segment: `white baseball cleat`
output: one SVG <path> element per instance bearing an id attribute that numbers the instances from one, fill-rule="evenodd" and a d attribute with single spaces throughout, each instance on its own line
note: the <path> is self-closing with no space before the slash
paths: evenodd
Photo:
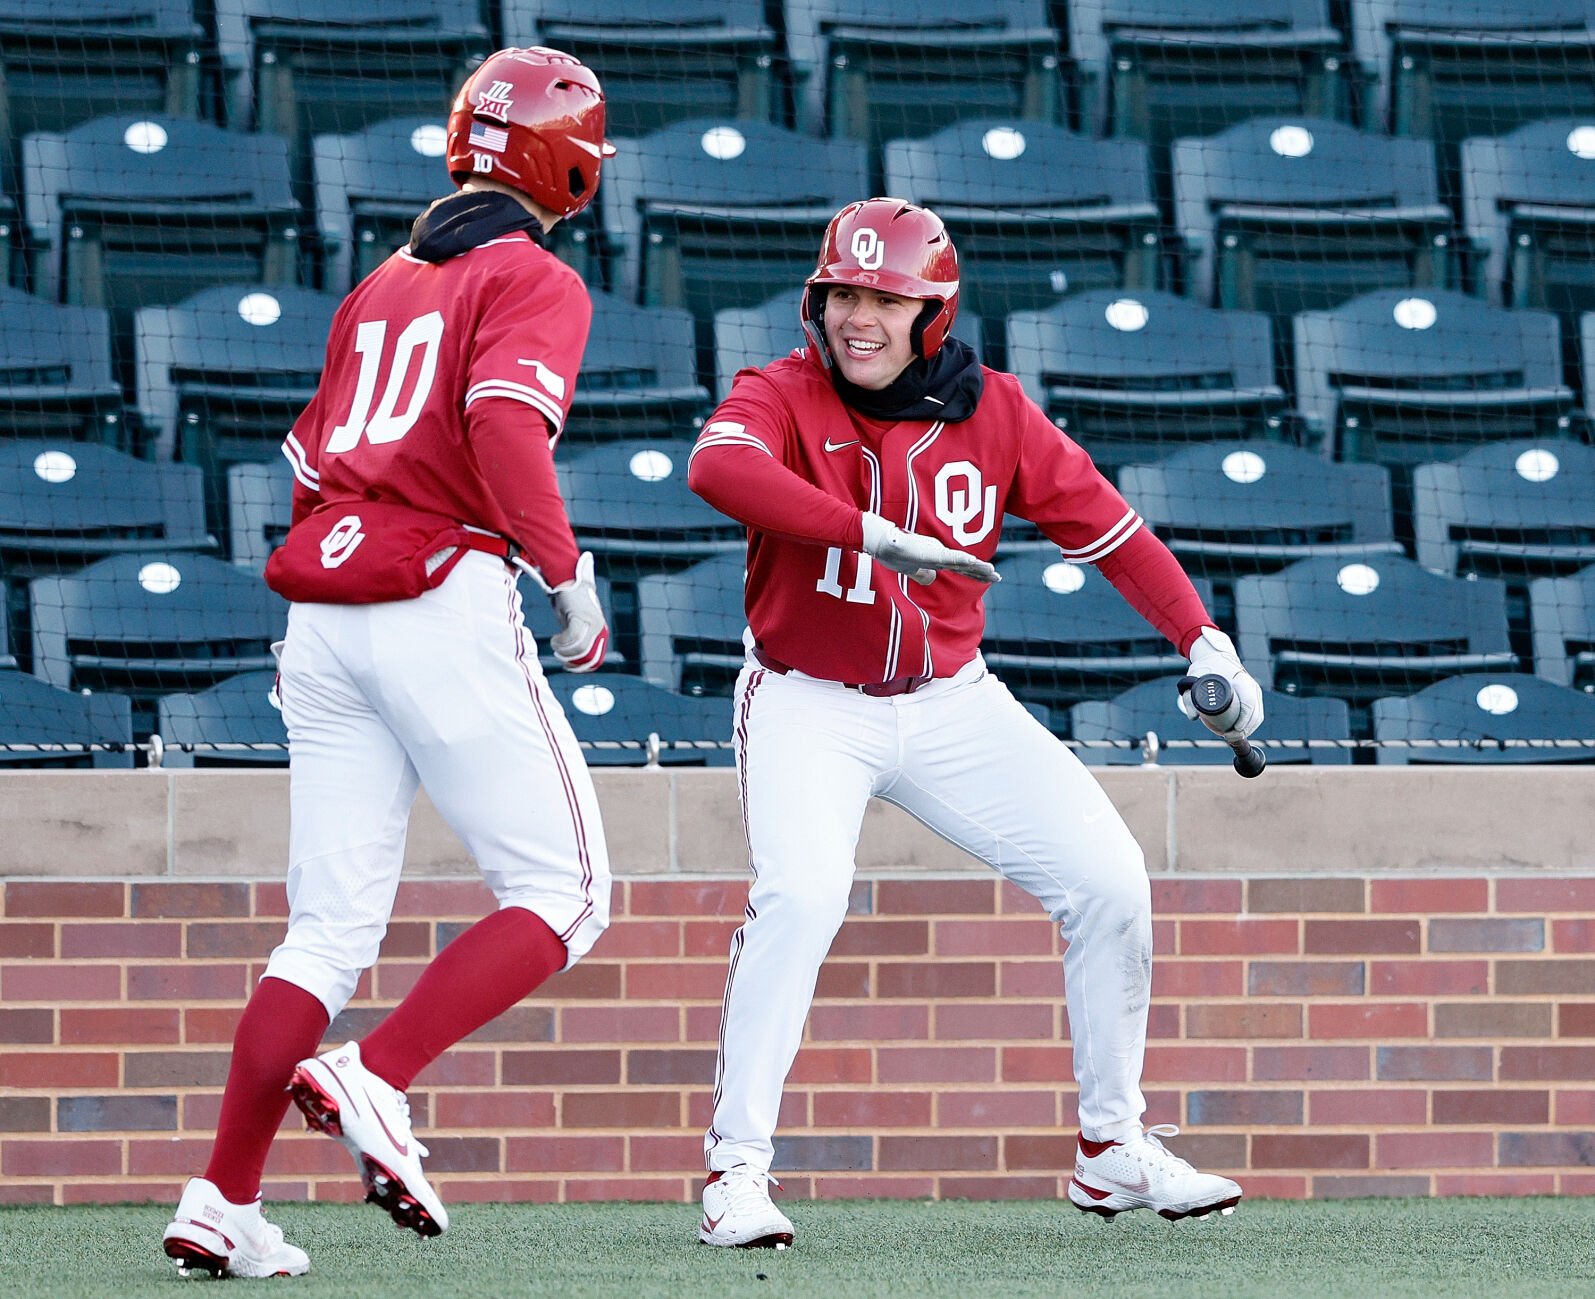
<path id="1" fill-rule="evenodd" d="M 1138 1136 L 1105 1145 L 1078 1140 L 1075 1171 L 1068 1188 L 1069 1199 L 1078 1209 L 1110 1219 L 1120 1212 L 1147 1207 L 1168 1220 L 1232 1213 L 1243 1194 L 1241 1186 L 1229 1179 L 1196 1171 L 1189 1163 L 1166 1149 L 1159 1138 L 1179 1134 L 1176 1125 L 1162 1124 L 1148 1128 Z"/>
<path id="2" fill-rule="evenodd" d="M 163 1252 L 177 1262 L 179 1276 L 188 1277 L 204 1272 L 216 1277 L 259 1278 L 302 1275 L 309 1271 L 310 1262 L 306 1252 L 285 1242 L 280 1228 L 266 1220 L 259 1200 L 240 1206 L 227 1201 L 212 1182 L 196 1176 L 187 1183 L 174 1216 L 163 1235 Z"/>
<path id="3" fill-rule="evenodd" d="M 741 1248 L 768 1247 L 783 1250 L 792 1245 L 794 1237 L 793 1223 L 771 1202 L 768 1185 L 780 1185 L 767 1173 L 744 1164 L 732 1169 L 711 1173 L 703 1191 L 703 1217 L 699 1230 L 699 1241 L 709 1245 Z"/>
<path id="4" fill-rule="evenodd" d="M 421 1158 L 430 1152 L 412 1133 L 407 1097 L 363 1066 L 358 1042 L 352 1042 L 297 1064 L 288 1088 L 310 1127 L 338 1139 L 353 1154 L 367 1192 L 366 1200 L 383 1208 L 399 1227 L 412 1229 L 424 1238 L 438 1236 L 448 1228 L 448 1213 L 422 1171 Z"/>

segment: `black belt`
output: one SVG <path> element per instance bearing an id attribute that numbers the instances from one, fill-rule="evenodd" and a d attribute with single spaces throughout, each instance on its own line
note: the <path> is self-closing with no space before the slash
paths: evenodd
<path id="1" fill-rule="evenodd" d="M 833 683 L 858 692 L 870 697 L 882 698 L 895 697 L 913 693 L 936 678 L 930 673 L 896 677 L 888 681 L 869 683 Z M 755 648 L 752 655 L 765 668 L 780 675 L 785 675 L 795 670 L 791 666 L 780 661 L 761 648 Z"/>

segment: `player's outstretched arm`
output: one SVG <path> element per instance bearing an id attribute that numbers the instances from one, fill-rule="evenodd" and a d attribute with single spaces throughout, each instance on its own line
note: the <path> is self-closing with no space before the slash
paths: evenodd
<path id="1" fill-rule="evenodd" d="M 863 515 L 863 550 L 891 570 L 908 575 L 916 583 L 929 585 L 939 571 L 949 571 L 990 584 L 1001 579 L 991 564 L 966 552 L 950 548 L 934 538 L 903 530 L 879 515 L 865 511 Z"/>

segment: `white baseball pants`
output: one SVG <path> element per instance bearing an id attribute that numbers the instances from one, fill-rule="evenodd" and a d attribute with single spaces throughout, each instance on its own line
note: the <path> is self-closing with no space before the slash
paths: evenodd
<path id="1" fill-rule="evenodd" d="M 846 913 L 861 822 L 871 796 L 887 799 L 1033 894 L 1069 943 L 1063 963 L 1082 1131 L 1091 1140 L 1115 1139 L 1137 1130 L 1145 1106 L 1140 1087 L 1150 993 L 1151 947 L 1150 891 L 1142 852 L 1101 787 L 1074 755 L 1029 714 L 978 658 L 956 674 L 903 697 L 875 698 L 794 672 L 781 676 L 751 661 L 738 678 L 734 733 L 753 877 L 745 922 L 732 940 L 712 1123 L 704 1141 L 707 1167 L 722 1171 L 743 1163 L 768 1171 L 784 1081 L 801 1042 L 819 968 Z"/>
<path id="2" fill-rule="evenodd" d="M 399 883 L 408 819 L 419 783 L 471 853 L 501 907 L 520 906 L 539 916 L 566 943 L 572 964 L 589 949 L 608 923 L 610 878 L 606 846 L 593 784 L 573 732 L 541 671 L 532 637 L 524 628 L 514 579 L 500 559 L 471 551 L 441 586 L 413 600 L 365 605 L 293 604 L 280 664 L 283 710 L 290 743 L 291 814 L 288 935 L 271 956 L 265 974 L 292 982 L 320 998 L 334 1018 L 352 995 L 360 974 L 376 960 Z"/>

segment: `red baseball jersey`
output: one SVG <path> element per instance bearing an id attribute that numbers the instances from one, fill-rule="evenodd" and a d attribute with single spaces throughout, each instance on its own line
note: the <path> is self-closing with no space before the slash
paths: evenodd
<path id="1" fill-rule="evenodd" d="M 543 418 L 526 420 L 528 435 L 558 437 L 571 403 L 593 311 L 586 289 L 576 272 L 518 231 L 436 264 L 399 250 L 354 289 L 334 315 L 320 388 L 285 440 L 284 449 L 299 484 L 322 501 L 376 499 L 394 501 L 525 542 L 508 523 L 467 438 L 467 412 L 474 403 L 497 397 L 524 404 Z"/>
<path id="2" fill-rule="evenodd" d="M 743 370 L 695 443 L 694 458 L 720 447 L 760 450 L 834 498 L 984 559 L 993 558 L 1005 512 L 1033 521 L 1076 563 L 1096 562 L 1141 528 L 1141 519 L 1077 444 L 1055 427 L 1009 374 L 983 368 L 983 390 L 974 415 L 962 422 L 876 421 L 844 405 L 823 366 L 804 350 L 757 370 Z M 983 631 L 983 582 L 944 572 L 924 587 L 883 567 L 858 550 L 750 529 L 746 607 L 755 642 L 780 662 L 820 678 L 865 684 L 920 674 L 951 675 L 975 656 Z"/>

